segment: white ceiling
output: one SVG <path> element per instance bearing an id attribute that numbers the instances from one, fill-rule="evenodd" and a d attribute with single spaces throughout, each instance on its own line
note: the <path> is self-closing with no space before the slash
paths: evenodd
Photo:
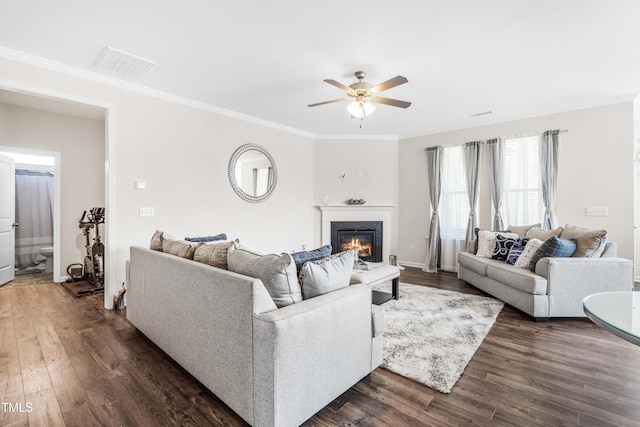
<path id="1" fill-rule="evenodd" d="M 629 100 L 640 92 L 640 1 L 634 0 L 410 0 L 351 2 L 328 0 L 317 2 L 294 0 L 245 1 L 195 0 L 115 0 L 105 1 L 39 0 L 17 1 L 1 0 L 0 27 L 0 46 L 91 71 L 107 45 L 152 60 L 158 64 L 135 83 L 317 135 L 394 135 L 408 137 Z M 382 105 L 362 123 L 348 116 L 345 102 L 309 108 L 306 104 L 343 97 L 343 92 L 321 80 L 329 77 L 348 85 L 354 82 L 353 72 L 361 69 L 369 73 L 366 80 L 375 84 L 400 74 L 408 78 L 410 82 L 385 92 L 383 96 L 410 101 L 414 104 L 406 110 Z M 492 114 L 474 118 L 470 115 L 491 110 Z"/>

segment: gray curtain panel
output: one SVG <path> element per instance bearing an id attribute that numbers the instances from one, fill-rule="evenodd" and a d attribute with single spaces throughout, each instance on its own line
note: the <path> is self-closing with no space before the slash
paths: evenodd
<path id="1" fill-rule="evenodd" d="M 503 138 L 495 138 L 487 141 L 487 149 L 491 197 L 494 209 L 494 215 L 492 229 L 497 231 L 503 229 L 503 223 L 501 211 L 504 187 L 503 183 L 504 177 L 503 169 L 504 157 L 504 142 Z"/>
<path id="2" fill-rule="evenodd" d="M 15 173 L 16 213 L 16 221 L 20 225 L 16 228 L 15 237 L 15 266 L 19 269 L 34 267 L 47 259 L 38 253 L 40 248 L 53 246 L 53 173 L 45 172 L 17 169 Z"/>
<path id="3" fill-rule="evenodd" d="M 545 209 L 542 225 L 544 229 L 554 229 L 557 225 L 557 218 L 554 209 L 556 202 L 558 171 L 558 161 L 560 134 L 559 130 L 544 131 L 540 147 L 540 158 L 542 197 Z"/>
<path id="4" fill-rule="evenodd" d="M 439 210 L 441 187 L 441 172 L 442 146 L 426 148 L 427 160 L 428 185 L 430 196 L 430 202 L 432 210 L 432 214 L 430 222 L 429 239 L 429 245 L 427 249 L 427 256 L 422 270 L 431 273 L 437 273 L 438 269 L 438 257 L 440 238 L 438 209 Z"/>
<path id="5" fill-rule="evenodd" d="M 467 191 L 470 209 L 466 233 L 465 250 L 469 252 L 469 244 L 474 238 L 474 231 L 477 226 L 477 218 L 476 209 L 478 201 L 479 185 L 479 174 L 482 150 L 482 141 L 467 142 L 464 146 Z"/>

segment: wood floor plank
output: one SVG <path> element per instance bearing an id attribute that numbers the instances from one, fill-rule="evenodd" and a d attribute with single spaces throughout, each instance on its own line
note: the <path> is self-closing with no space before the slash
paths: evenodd
<path id="1" fill-rule="evenodd" d="M 640 349 L 612 335 L 584 319 L 552 319 L 548 322 L 537 322 L 514 308 L 505 306 L 451 393 L 443 394 L 416 382 L 379 368 L 317 413 L 304 426 L 487 426 L 640 426 Z M 32 413 L 0 413 L 0 426 L 56 425 L 155 426 L 201 425 L 246 426 L 245 422 L 127 321 L 125 313 L 103 310 L 102 295 L 74 298 L 58 284 L 14 287 L 0 292 L 0 398 L 35 405 Z M 487 295 L 449 273 L 428 274 L 414 268 L 405 268 L 400 281 L 477 295 Z"/>

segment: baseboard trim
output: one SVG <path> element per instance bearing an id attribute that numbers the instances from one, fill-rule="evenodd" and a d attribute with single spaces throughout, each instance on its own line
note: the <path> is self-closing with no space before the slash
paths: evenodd
<path id="1" fill-rule="evenodd" d="M 398 264 L 403 266 L 419 268 L 421 269 L 424 267 L 424 263 L 419 263 L 407 261 L 398 261 Z"/>

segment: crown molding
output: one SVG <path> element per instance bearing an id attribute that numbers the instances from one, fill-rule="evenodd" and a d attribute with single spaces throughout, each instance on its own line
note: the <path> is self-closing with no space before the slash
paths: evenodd
<path id="1" fill-rule="evenodd" d="M 319 134 L 314 136 L 314 140 L 375 140 L 396 141 L 400 140 L 399 136 L 395 135 L 335 135 Z"/>
<path id="2" fill-rule="evenodd" d="M 315 138 L 312 133 L 248 115 L 177 95 L 150 88 L 131 82 L 76 67 L 8 48 L 0 46 L 0 57 L 20 62 L 61 73 L 140 94 L 210 112 L 237 119 L 254 124 L 309 138 Z"/>

